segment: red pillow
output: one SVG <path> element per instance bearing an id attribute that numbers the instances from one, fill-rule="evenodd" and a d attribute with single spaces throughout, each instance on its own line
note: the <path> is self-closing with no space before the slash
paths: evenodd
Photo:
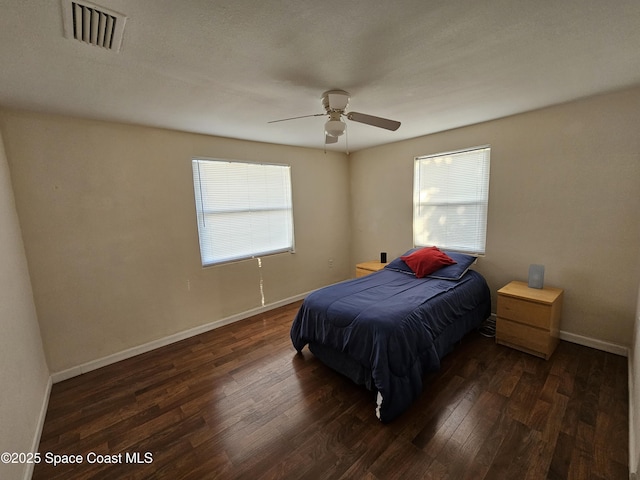
<path id="1" fill-rule="evenodd" d="M 401 258 L 411 269 L 415 274 L 417 278 L 422 278 L 445 266 L 456 264 L 457 262 L 436 247 L 425 247 L 407 256 L 402 256 Z"/>

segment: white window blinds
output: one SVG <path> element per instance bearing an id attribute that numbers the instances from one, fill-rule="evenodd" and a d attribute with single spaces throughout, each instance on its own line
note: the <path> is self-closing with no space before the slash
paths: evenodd
<path id="1" fill-rule="evenodd" d="M 213 160 L 193 159 L 192 164 L 195 200 L 202 266 L 294 250 L 294 242 L 290 166 Z"/>
<path id="2" fill-rule="evenodd" d="M 433 245 L 450 250 L 484 255 L 485 249 L 489 182 L 490 150 L 487 146 L 467 150 L 414 158 L 414 207 L 413 230 L 415 246 L 429 246 Z"/>

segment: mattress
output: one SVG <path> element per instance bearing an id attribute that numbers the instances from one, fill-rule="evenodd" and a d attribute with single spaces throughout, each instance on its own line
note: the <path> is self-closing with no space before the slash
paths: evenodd
<path id="1" fill-rule="evenodd" d="M 385 269 L 370 275 L 332 285 L 313 292 L 305 299 L 293 322 L 291 329 L 291 341 L 298 352 L 306 346 L 325 364 L 376 393 L 377 403 L 376 414 L 382 422 L 389 422 L 405 411 L 422 393 L 424 374 L 439 370 L 441 360 L 465 334 L 480 326 L 490 314 L 490 293 L 485 279 L 477 272 L 470 270 L 457 281 L 428 278 L 420 278 L 393 270 Z"/>

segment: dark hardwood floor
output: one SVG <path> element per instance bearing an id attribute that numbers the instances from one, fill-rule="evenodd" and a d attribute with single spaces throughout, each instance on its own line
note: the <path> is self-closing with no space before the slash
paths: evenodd
<path id="1" fill-rule="evenodd" d="M 298 356 L 289 340 L 289 329 L 299 302 L 79 376 L 53 386 L 39 451 L 43 455 L 82 455 L 82 463 L 53 465 L 44 461 L 35 467 L 33 479 L 311 479 L 593 479 L 628 479 L 628 418 L 627 363 L 625 358 L 562 341 L 549 362 L 496 344 L 493 340 L 471 333 L 443 362 L 441 372 L 427 377 L 424 393 L 408 412 L 386 426 L 374 418 L 375 395 L 326 368 L 306 350 Z M 95 454 L 108 455 L 117 463 L 89 463 Z"/>

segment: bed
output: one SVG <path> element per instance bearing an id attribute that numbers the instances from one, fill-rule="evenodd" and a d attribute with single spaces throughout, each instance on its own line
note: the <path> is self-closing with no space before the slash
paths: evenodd
<path id="1" fill-rule="evenodd" d="M 313 292 L 305 298 L 293 322 L 290 333 L 293 345 L 298 352 L 308 345 L 309 350 L 326 365 L 376 393 L 376 416 L 384 423 L 390 422 L 406 410 L 422 393 L 424 375 L 439 370 L 441 359 L 469 332 L 479 327 L 490 314 L 490 292 L 485 280 L 478 272 L 468 269 L 476 259 L 471 256 L 442 251 L 453 263 L 422 272 L 410 262 L 411 255 L 423 253 L 426 249 L 414 249 L 399 257 L 376 273 L 332 285 Z"/>

